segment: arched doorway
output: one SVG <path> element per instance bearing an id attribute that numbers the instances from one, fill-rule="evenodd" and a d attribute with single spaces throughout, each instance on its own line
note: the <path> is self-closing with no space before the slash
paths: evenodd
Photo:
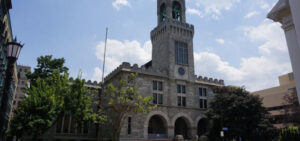
<path id="1" fill-rule="evenodd" d="M 199 137 L 203 135 L 207 132 L 208 124 L 208 119 L 204 118 L 200 120 L 199 121 L 197 127 L 197 133 Z"/>
<path id="2" fill-rule="evenodd" d="M 167 127 L 166 120 L 162 117 L 158 115 L 155 115 L 151 117 L 149 121 L 148 128 L 148 139 L 162 139 L 167 138 Z"/>
<path id="3" fill-rule="evenodd" d="M 175 136 L 178 135 L 184 135 L 182 136 L 186 139 L 189 139 L 190 138 L 188 133 L 189 127 L 188 129 L 188 125 L 186 121 L 183 117 L 178 118 L 175 122 Z"/>

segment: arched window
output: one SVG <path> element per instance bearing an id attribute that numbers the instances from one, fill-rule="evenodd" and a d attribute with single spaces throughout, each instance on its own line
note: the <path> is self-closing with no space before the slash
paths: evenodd
<path id="1" fill-rule="evenodd" d="M 179 2 L 175 1 L 173 2 L 172 11 L 172 15 L 173 19 L 178 20 L 176 21 L 181 21 L 182 15 L 181 10 L 181 6 Z"/>
<path id="2" fill-rule="evenodd" d="M 166 14 L 166 7 L 164 2 L 160 7 L 160 22 L 161 22 L 165 21 L 167 15 Z"/>

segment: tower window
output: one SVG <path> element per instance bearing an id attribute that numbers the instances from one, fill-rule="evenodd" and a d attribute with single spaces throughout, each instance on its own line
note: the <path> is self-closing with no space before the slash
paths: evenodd
<path id="1" fill-rule="evenodd" d="M 166 7 L 164 3 L 163 3 L 160 8 L 160 22 L 161 22 L 165 21 L 166 17 Z"/>
<path id="2" fill-rule="evenodd" d="M 178 20 L 176 21 L 181 21 L 182 16 L 181 13 L 181 6 L 179 2 L 175 1 L 173 2 L 172 11 L 172 15 L 173 19 Z"/>
<path id="3" fill-rule="evenodd" d="M 185 43 L 183 43 L 175 41 L 175 62 L 178 64 L 188 65 L 188 51 L 187 44 Z"/>

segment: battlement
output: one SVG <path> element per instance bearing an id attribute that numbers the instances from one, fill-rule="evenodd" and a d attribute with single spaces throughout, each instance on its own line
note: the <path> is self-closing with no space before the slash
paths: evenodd
<path id="1" fill-rule="evenodd" d="M 125 71 L 130 72 L 142 74 L 154 75 L 158 76 L 165 77 L 167 76 L 167 72 L 165 71 L 163 71 L 155 69 L 155 70 L 150 67 L 151 68 L 146 68 L 146 66 L 144 65 L 140 67 L 136 64 L 131 65 L 131 64 L 127 62 L 124 62 L 120 65 L 114 70 L 104 78 L 104 81 L 110 80 L 111 78 L 121 71 Z"/>
<path id="2" fill-rule="evenodd" d="M 172 33 L 174 35 L 178 35 L 183 37 L 187 37 L 189 38 L 193 37 L 194 33 L 194 26 L 190 24 L 177 21 L 173 19 L 170 19 L 168 18 L 158 26 L 151 31 L 151 37 L 152 41 L 154 41 L 158 39 L 162 39 L 163 36 L 167 34 L 165 33 Z"/>
<path id="3" fill-rule="evenodd" d="M 101 85 L 100 81 L 99 84 L 97 81 L 93 81 L 93 82 L 90 80 L 89 80 L 85 82 L 85 85 L 88 86 L 100 86 Z M 74 79 L 73 77 L 70 77 L 68 81 L 71 83 L 75 80 Z"/>
<path id="4" fill-rule="evenodd" d="M 221 80 L 206 77 L 200 76 L 194 76 L 196 77 L 196 81 L 208 83 L 211 83 L 220 85 L 224 85 L 224 80 L 220 79 Z"/>

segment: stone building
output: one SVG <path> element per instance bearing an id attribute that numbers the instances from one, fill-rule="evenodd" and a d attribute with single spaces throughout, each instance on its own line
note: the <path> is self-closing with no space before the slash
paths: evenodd
<path id="1" fill-rule="evenodd" d="M 289 73 L 278 77 L 280 78 L 279 79 L 279 83 L 280 85 L 275 87 L 257 91 L 252 93 L 253 95 L 257 95 L 263 98 L 263 106 L 267 108 L 267 109 L 271 115 L 271 121 L 273 125 L 277 128 L 283 128 L 288 127 L 288 126 L 293 124 L 286 112 L 287 111 L 291 108 L 292 104 L 287 101 L 285 97 L 297 93 L 295 85 L 295 82 L 293 73 Z"/>
<path id="2" fill-rule="evenodd" d="M 157 0 L 157 17 L 158 25 L 151 31 L 152 51 L 152 60 L 145 64 L 139 67 L 137 64 L 131 65 L 125 62 L 118 67 L 105 78 L 104 86 L 108 84 L 117 82 L 121 79 L 127 79 L 129 73 L 138 73 L 137 81 L 140 82 L 139 91 L 144 96 L 154 96 L 153 104 L 157 104 L 158 108 L 147 114 L 130 115 L 124 119 L 120 135 L 121 140 L 138 140 L 161 139 L 172 139 L 177 135 L 183 135 L 187 140 L 197 135 L 203 135 L 206 131 L 206 121 L 204 113 L 209 106 L 209 102 L 215 96 L 212 91 L 212 87 L 217 86 L 224 86 L 224 81 L 195 75 L 193 48 L 194 25 L 186 23 L 185 10 L 186 12 L 185 0 Z M 109 134 L 105 128 L 102 134 L 104 141 Z M 107 104 L 103 102 L 104 108 Z"/>
<path id="3" fill-rule="evenodd" d="M 31 72 L 31 68 L 32 67 L 28 66 L 17 65 L 17 73 L 18 71 L 17 75 L 18 79 L 16 91 L 13 99 L 13 102 L 11 110 L 10 117 L 12 117 L 14 113 L 14 111 L 18 106 L 24 97 L 26 96 L 24 92 L 23 91 L 24 89 L 30 85 L 29 80 L 28 78 L 27 80 L 26 74 Z"/>

